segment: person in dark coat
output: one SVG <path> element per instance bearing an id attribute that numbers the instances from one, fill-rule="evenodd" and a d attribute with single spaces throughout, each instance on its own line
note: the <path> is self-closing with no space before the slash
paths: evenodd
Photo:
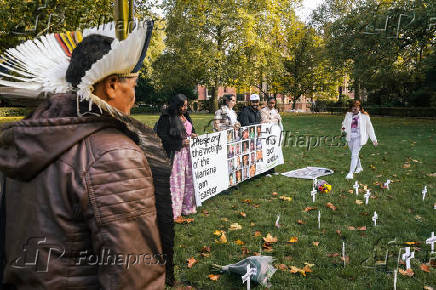
<path id="1" fill-rule="evenodd" d="M 172 99 L 166 111 L 160 117 L 157 124 L 157 134 L 161 139 L 168 156 L 171 160 L 172 164 L 172 168 L 170 180 L 170 186 L 172 199 L 173 213 L 175 220 L 182 215 L 196 214 L 195 193 L 193 183 L 192 161 L 190 151 L 190 138 L 196 138 L 195 130 L 192 124 L 192 120 L 187 112 L 187 99 L 185 95 L 181 94 L 177 94 Z"/>
<path id="2" fill-rule="evenodd" d="M 250 105 L 243 108 L 238 117 L 238 121 L 240 122 L 241 126 L 247 126 L 259 124 L 261 123 L 261 113 L 258 108 L 259 108 L 259 106 L 260 98 L 258 94 L 252 94 L 250 97 Z"/>

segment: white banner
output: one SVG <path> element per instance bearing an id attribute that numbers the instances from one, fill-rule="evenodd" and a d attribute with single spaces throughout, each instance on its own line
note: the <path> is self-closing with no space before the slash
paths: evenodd
<path id="1" fill-rule="evenodd" d="M 243 127 L 236 131 L 232 129 L 227 130 L 210 134 L 201 135 L 196 138 L 191 140 L 191 152 L 195 193 L 197 206 L 201 206 L 202 202 L 226 189 L 244 181 L 284 163 L 281 146 L 282 136 L 282 131 L 280 126 L 270 123 Z"/>

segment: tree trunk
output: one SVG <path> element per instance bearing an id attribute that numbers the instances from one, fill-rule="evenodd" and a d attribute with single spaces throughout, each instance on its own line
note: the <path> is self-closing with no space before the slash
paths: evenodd
<path id="1" fill-rule="evenodd" d="M 212 104 L 212 108 L 211 108 L 213 111 L 209 113 L 213 113 L 219 109 L 218 99 L 219 87 L 218 83 L 216 82 L 214 87 L 213 89 Z"/>

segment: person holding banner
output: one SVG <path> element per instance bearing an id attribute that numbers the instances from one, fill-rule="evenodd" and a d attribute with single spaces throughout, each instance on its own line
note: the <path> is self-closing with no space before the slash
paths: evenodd
<path id="1" fill-rule="evenodd" d="M 238 117 L 238 121 L 240 122 L 241 126 L 248 126 L 258 124 L 262 123 L 261 122 L 261 114 L 258 108 L 260 100 L 260 98 L 258 94 L 252 94 L 250 97 L 250 106 L 248 106 L 244 107 Z"/>
<path id="2" fill-rule="evenodd" d="M 185 95 L 181 94 L 177 94 L 172 99 L 167 109 L 161 116 L 158 121 L 157 128 L 157 134 L 161 139 L 165 150 L 172 163 L 172 168 L 170 180 L 170 185 L 174 218 L 176 219 L 180 216 L 196 213 L 195 192 L 194 193 L 192 165 L 190 150 L 190 137 L 196 138 L 195 130 L 192 124 L 192 120 L 187 112 L 187 99 Z"/>
<path id="3" fill-rule="evenodd" d="M 236 99 L 234 95 L 224 95 L 223 98 L 225 103 L 220 109 L 215 112 L 214 125 L 214 131 L 216 132 L 228 129 L 234 128 L 235 130 L 239 129 L 240 125 L 237 119 L 237 115 L 233 108 L 236 103 Z"/>

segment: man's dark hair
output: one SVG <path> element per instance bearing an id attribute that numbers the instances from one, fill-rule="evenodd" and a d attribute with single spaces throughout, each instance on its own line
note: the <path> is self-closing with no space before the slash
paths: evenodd
<path id="1" fill-rule="evenodd" d="M 72 51 L 71 61 L 66 73 L 66 80 L 71 83 L 74 88 L 76 88 L 92 65 L 100 59 L 105 55 L 111 50 L 111 44 L 114 40 L 113 38 L 95 34 L 93 34 L 84 38 L 82 42 L 78 44 L 78 46 Z"/>

